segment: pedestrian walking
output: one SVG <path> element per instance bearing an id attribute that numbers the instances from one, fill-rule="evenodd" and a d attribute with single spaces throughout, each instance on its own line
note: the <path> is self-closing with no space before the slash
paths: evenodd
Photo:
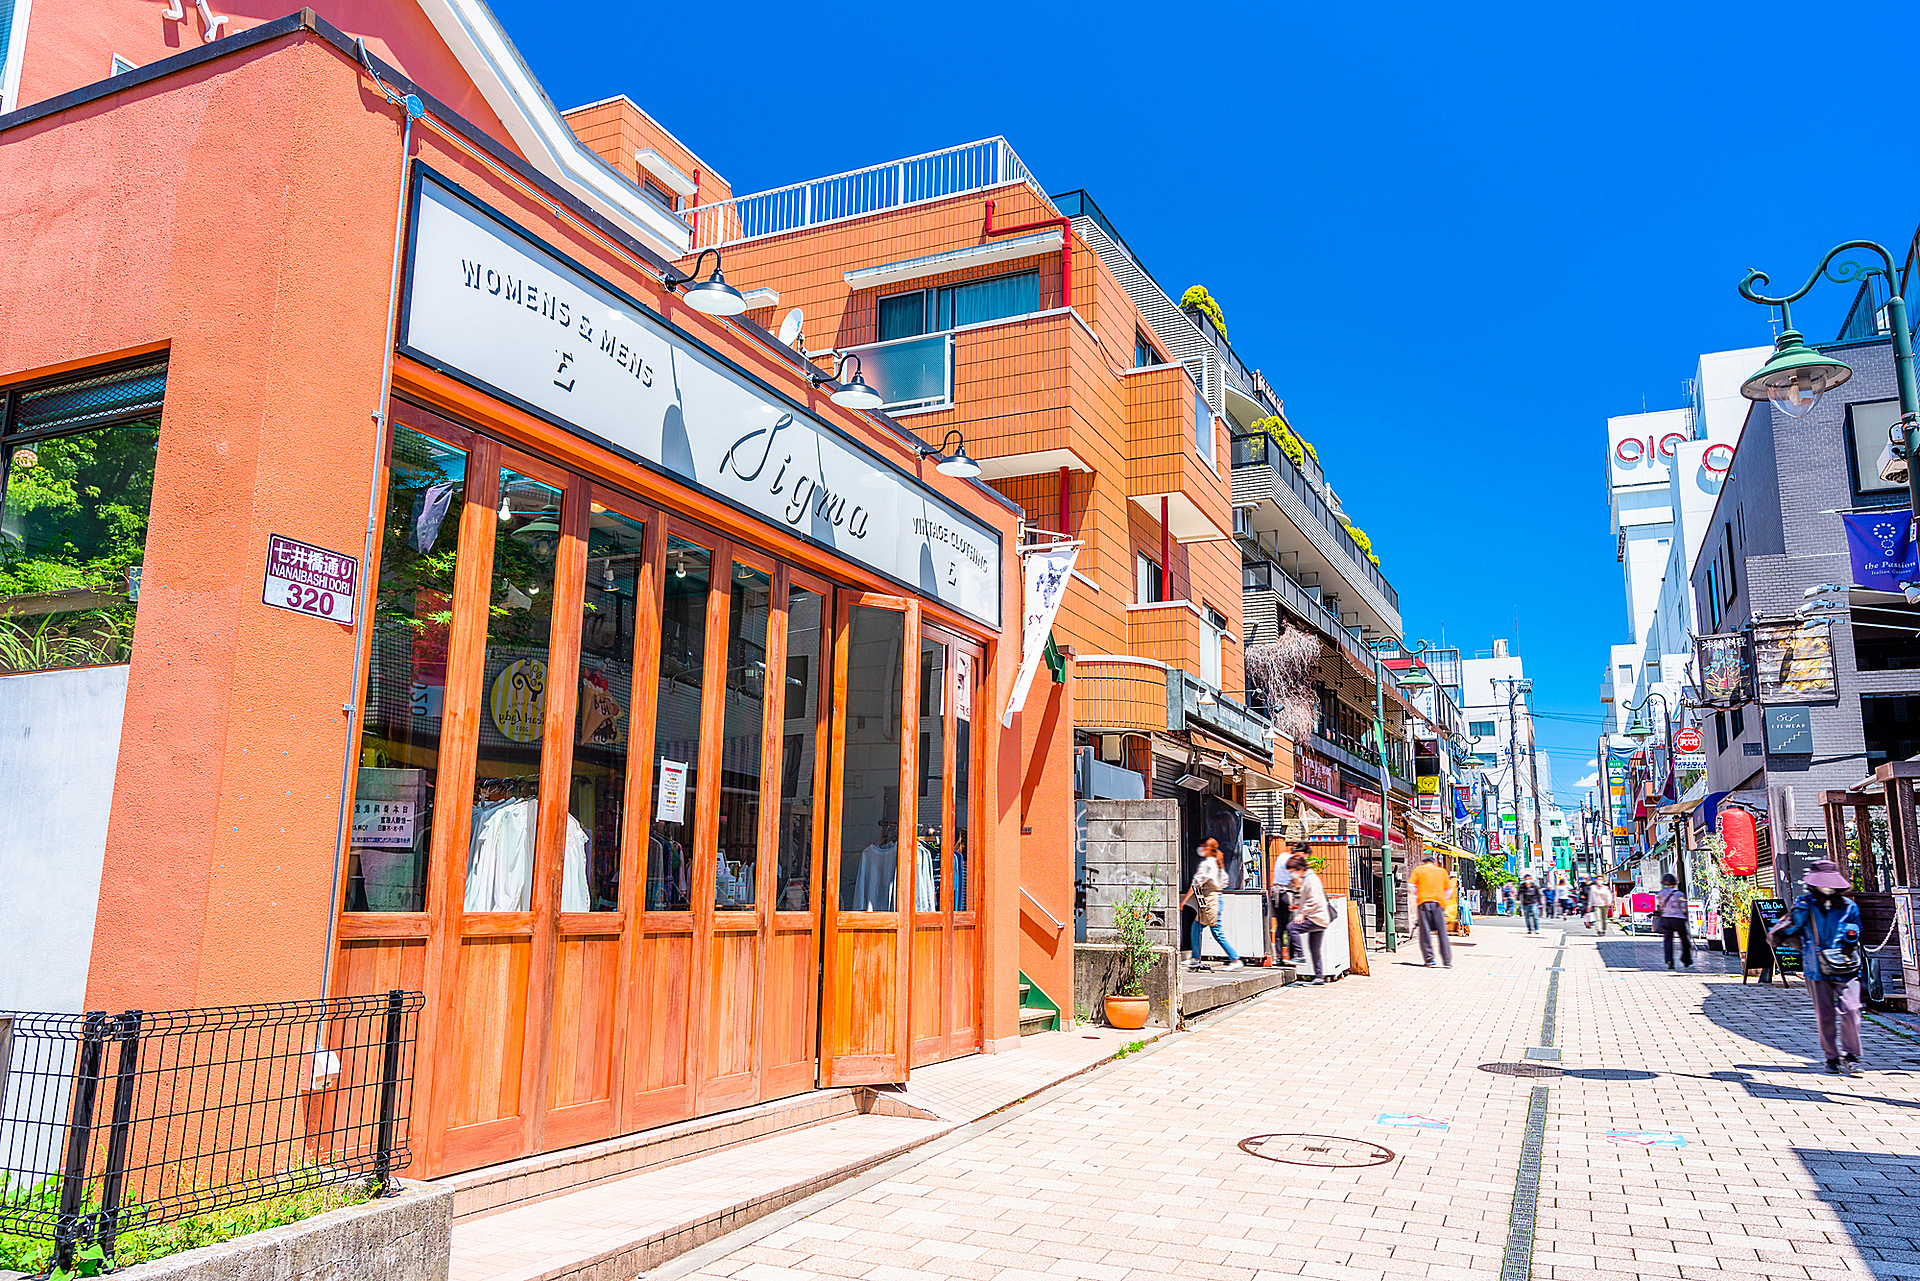
<path id="1" fill-rule="evenodd" d="M 1556 889 L 1550 881 L 1542 887 L 1544 910 L 1543 914 L 1548 921 L 1553 918 L 1556 896 Z"/>
<path id="2" fill-rule="evenodd" d="M 1272 866 L 1270 892 L 1274 939 L 1274 955 L 1281 961 L 1298 960 L 1292 948 L 1292 937 L 1289 930 L 1292 902 L 1289 863 L 1291 855 L 1306 856 L 1308 849 L 1304 844 L 1295 843 L 1289 847 L 1289 860 L 1275 861 Z"/>
<path id="3" fill-rule="evenodd" d="M 1517 897 L 1526 925 L 1526 932 L 1530 935 L 1538 933 L 1539 917 L 1539 909 L 1543 899 L 1541 891 L 1530 874 L 1522 880 Z"/>
<path id="4" fill-rule="evenodd" d="M 1805 892 L 1797 899 L 1789 917 L 1769 931 L 1770 939 L 1796 937 L 1801 941 L 1804 979 L 1814 1003 L 1817 1030 L 1828 1073 L 1858 1075 L 1861 1051 L 1860 916 L 1858 906 L 1843 893 L 1851 884 L 1831 859 L 1812 862 L 1804 881 Z"/>
<path id="5" fill-rule="evenodd" d="M 1178 905 L 1183 909 L 1196 899 L 1191 952 L 1188 968 L 1195 971 L 1204 968 L 1201 959 L 1202 927 L 1210 928 L 1213 937 L 1228 957 L 1228 964 L 1223 968 L 1230 971 L 1243 969 L 1243 963 L 1227 938 L 1219 919 L 1220 895 L 1228 883 L 1224 862 L 1216 839 L 1208 838 L 1198 850 L 1199 860 L 1189 889 Z"/>
<path id="6" fill-rule="evenodd" d="M 1303 951 L 1311 958 L 1314 976 L 1309 985 L 1325 984 L 1322 954 L 1323 935 L 1332 918 L 1327 896 L 1319 877 L 1311 870 L 1306 854 L 1296 852 L 1286 861 L 1291 877 L 1290 894 L 1293 906 L 1288 930 L 1292 940 L 1296 967 Z"/>
<path id="7" fill-rule="evenodd" d="M 1655 923 L 1662 936 L 1664 957 L 1668 970 L 1675 970 L 1675 938 L 1679 939 L 1682 961 L 1689 969 L 1694 965 L 1693 948 L 1690 936 L 1688 900 L 1686 894 L 1678 888 L 1678 879 L 1673 873 L 1667 873 L 1662 876 L 1662 890 L 1656 901 Z"/>
<path id="8" fill-rule="evenodd" d="M 1594 926 L 1603 937 L 1607 932 L 1608 919 L 1615 906 L 1615 894 L 1604 882 L 1595 881 L 1588 892 L 1588 906 L 1595 919 Z"/>
<path id="9" fill-rule="evenodd" d="M 1447 968 L 1451 968 L 1452 954 L 1445 917 L 1445 906 L 1450 877 L 1435 861 L 1431 854 L 1421 856 L 1420 863 L 1412 875 L 1419 942 L 1424 964 L 1430 968 L 1435 966 L 1433 936 L 1437 933 L 1441 958 Z"/>

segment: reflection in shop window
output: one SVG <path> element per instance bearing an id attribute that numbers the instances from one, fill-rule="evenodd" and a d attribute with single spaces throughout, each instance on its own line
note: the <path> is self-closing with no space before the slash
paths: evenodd
<path id="1" fill-rule="evenodd" d="M 162 365 L 71 380 L 7 396 L 0 441 L 0 673 L 125 663 L 130 655 L 156 462 L 166 367 Z"/>
<path id="2" fill-rule="evenodd" d="M 563 882 L 562 911 L 614 911 L 620 907 L 620 872 L 630 745 L 637 591 L 645 544 L 643 524 L 595 505 L 590 517 L 583 605 L 578 699 L 569 790 L 569 811 L 585 838 L 585 883 Z"/>
<path id="3" fill-rule="evenodd" d="M 845 752 L 842 764 L 840 910 L 851 912 L 892 912 L 896 905 L 902 749 L 901 731 L 902 665 L 904 658 L 905 614 L 857 604 L 850 609 L 845 709 Z"/>
<path id="4" fill-rule="evenodd" d="M 393 440 L 383 539 L 371 615 L 371 653 L 352 822 L 345 907 L 349 911 L 410 912 L 423 911 L 444 711 L 453 588 L 466 490 L 466 453 L 402 426 Z"/>
<path id="5" fill-rule="evenodd" d="M 816 806 L 814 792 L 819 710 L 824 663 L 821 595 L 803 588 L 789 588 L 786 672 L 783 717 L 779 855 L 775 889 L 777 910 L 810 911 Z"/>
<path id="6" fill-rule="evenodd" d="M 646 907 L 654 911 L 684 911 L 690 908 L 704 673 L 707 601 L 710 594 L 711 552 L 677 537 L 669 539 L 663 585 L 653 773 L 654 785 L 647 868 Z"/>
<path id="7" fill-rule="evenodd" d="M 767 679 L 766 644 L 771 613 L 771 578 L 755 568 L 734 564 L 730 595 L 720 808 L 715 875 L 715 909 L 751 911 L 756 902 L 765 697 Z"/>
<path id="8" fill-rule="evenodd" d="M 509 469 L 500 470 L 485 654 L 479 698 L 482 706 L 465 895 L 466 912 L 522 912 L 530 909 L 537 840 L 539 791 L 547 705 L 556 566 L 564 494 L 560 490 Z M 569 813 L 563 836 L 561 910 L 587 910 L 586 834 L 578 819 Z"/>

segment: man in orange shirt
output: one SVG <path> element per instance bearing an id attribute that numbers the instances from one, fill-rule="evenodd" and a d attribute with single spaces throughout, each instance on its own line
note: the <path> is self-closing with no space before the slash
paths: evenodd
<path id="1" fill-rule="evenodd" d="M 1446 871 L 1435 863 L 1433 855 L 1423 855 L 1417 868 L 1412 874 L 1419 941 L 1424 963 L 1430 969 L 1436 964 L 1433 953 L 1433 936 L 1437 933 L 1441 958 L 1447 968 L 1452 968 L 1451 945 L 1445 918 L 1445 906 L 1450 879 Z"/>

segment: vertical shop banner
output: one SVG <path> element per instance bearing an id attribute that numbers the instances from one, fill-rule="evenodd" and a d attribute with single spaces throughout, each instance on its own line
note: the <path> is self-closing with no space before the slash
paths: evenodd
<path id="1" fill-rule="evenodd" d="M 1842 514 L 1848 547 L 1854 586 L 1876 591 L 1899 592 L 1904 584 L 1920 582 L 1920 547 L 1913 543 L 1908 512 L 1896 509 L 1885 513 Z"/>
<path id="2" fill-rule="evenodd" d="M 398 350 L 596 443 L 602 444 L 995 627 L 1001 625 L 1001 536 L 839 430 L 672 327 L 651 310 L 422 169 L 417 171 Z"/>
<path id="3" fill-rule="evenodd" d="M 1079 548 L 1075 546 L 1061 552 L 1029 553 L 1024 556 L 1024 604 L 1021 660 L 1007 707 L 1002 719 L 1003 726 L 1010 726 L 1012 719 L 1023 707 L 1029 689 L 1044 652 L 1051 629 L 1071 576 Z"/>

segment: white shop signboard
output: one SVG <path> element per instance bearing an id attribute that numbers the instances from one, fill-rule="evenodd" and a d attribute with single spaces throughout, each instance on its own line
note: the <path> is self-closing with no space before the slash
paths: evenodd
<path id="1" fill-rule="evenodd" d="M 945 503 L 917 481 L 672 329 L 649 311 L 422 171 L 416 179 L 399 350 L 575 432 L 623 452 L 997 628 L 1001 613 L 1001 547 L 998 533 Z"/>

